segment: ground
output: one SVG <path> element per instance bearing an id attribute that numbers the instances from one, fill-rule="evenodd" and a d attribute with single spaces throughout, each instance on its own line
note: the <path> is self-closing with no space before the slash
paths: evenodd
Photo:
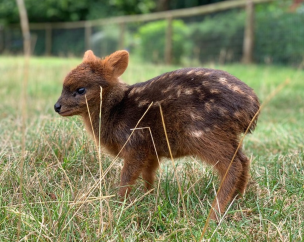
<path id="1" fill-rule="evenodd" d="M 29 76 L 26 101 L 22 96 L 22 85 L 24 74 L 23 59 L 18 57 L 0 57 L 0 95 L 1 99 L 0 118 L 0 241 L 16 241 L 18 236 L 22 240 L 38 241 L 199 241 L 218 185 L 218 180 L 211 168 L 203 164 L 195 156 L 176 160 L 173 168 L 171 161 L 164 161 L 158 173 L 153 194 L 144 194 L 142 179 L 138 181 L 129 199 L 122 204 L 117 196 L 120 172 L 122 165 L 121 161 L 103 154 L 100 158 L 92 140 L 86 133 L 79 117 L 63 118 L 53 111 L 53 106 L 60 95 L 63 79 L 70 69 L 80 63 L 81 59 L 34 58 L 30 60 Z M 234 201 L 220 223 L 210 223 L 202 239 L 213 241 L 302 241 L 304 237 L 304 122 L 304 72 L 293 67 L 257 65 L 246 66 L 237 64 L 221 66 L 210 64 L 203 66 L 225 70 L 241 79 L 254 89 L 264 106 L 255 131 L 244 139 L 244 150 L 251 160 L 251 179 L 244 197 Z M 179 68 L 175 66 L 158 66 L 141 63 L 131 60 L 130 65 L 122 79 L 129 83 L 144 81 L 162 73 Z M 22 119 L 26 115 L 25 149 L 22 153 Z M 287 79 L 291 80 L 280 90 L 275 89 Z M 180 182 L 183 200 L 178 189 L 176 176 Z M 24 157 L 23 174 L 20 166 Z M 22 182 L 22 197 L 19 189 Z M 273 91 L 275 95 L 267 101 Z M 101 174 L 101 184 L 97 183 Z M 104 177 L 101 172 L 107 173 Z"/>

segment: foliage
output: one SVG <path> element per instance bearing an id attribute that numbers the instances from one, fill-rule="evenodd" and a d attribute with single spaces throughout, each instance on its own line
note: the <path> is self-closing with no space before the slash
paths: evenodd
<path id="1" fill-rule="evenodd" d="M 299 65 L 304 59 L 304 47 L 303 43 L 304 35 L 304 30 L 301 26 L 304 21 L 304 14 L 299 12 L 295 13 L 290 13 L 270 5 L 266 7 L 262 9 L 258 7 L 255 17 L 255 27 L 254 58 L 257 63 L 272 63 L 294 65 Z M 202 62 L 207 62 L 211 61 L 220 62 L 236 62 L 241 61 L 243 44 L 245 16 L 244 11 L 231 11 L 226 13 L 220 13 L 213 16 L 205 18 L 202 23 L 194 23 L 188 24 L 190 32 L 190 39 L 192 42 L 187 53 L 190 53 L 190 59 L 193 55 Z"/>
<path id="2" fill-rule="evenodd" d="M 83 20 L 86 16 L 88 11 L 87 6 L 87 2 L 85 1 L 61 0 L 62 1 L 52 0 L 39 1 L 33 0 L 26 0 L 25 3 L 29 20 L 29 22 L 45 22 L 72 21 Z M 16 1 L 0 0 L 0 19 L 5 23 L 19 23 L 19 16 Z"/>
<path id="3" fill-rule="evenodd" d="M 243 9 L 216 13 L 203 18 L 203 21 L 195 22 L 189 18 L 184 22 L 173 20 L 173 63 L 179 63 L 185 59 L 203 62 L 218 62 L 222 63 L 237 62 L 241 60 L 242 56 L 245 16 Z M 302 25 L 304 21 L 304 13 L 301 9 L 293 13 L 287 12 L 293 0 L 279 0 L 269 4 L 256 4 L 256 10 L 254 54 L 254 58 L 257 63 L 273 63 L 295 65 L 301 64 L 304 58 L 304 29 Z M 97 0 L 81 0 L 77 1 L 67 0 L 58 1 L 54 0 L 37 1 L 33 0 L 25 0 L 30 22 L 37 22 L 45 21 L 49 22 L 82 20 L 129 14 L 138 14 L 156 11 L 159 1 L 147 0 L 113 0 L 109 1 Z M 135 50 L 136 53 L 144 59 L 157 63 L 162 62 L 164 58 L 166 27 L 166 21 L 158 21 L 143 25 L 140 29 L 138 23 L 129 24 L 126 28 L 125 46 L 131 51 Z M 53 41 L 52 54 L 57 55 L 67 55 L 71 53 L 77 56 L 82 55 L 85 46 L 84 39 L 84 30 L 78 29 L 70 29 L 64 33 L 60 30 L 52 30 Z M 97 51 L 98 55 L 103 56 L 112 52 L 118 48 L 119 38 L 119 26 L 112 26 L 96 28 L 92 37 L 97 38 L 99 33 L 100 40 L 92 43 L 92 48 Z M 20 53 L 22 49 L 21 33 L 18 29 L 6 28 L 3 31 L 0 25 L 0 52 L 6 51 L 10 53 Z M 0 24 L 19 22 L 17 7 L 15 1 L 0 0 Z M 41 55 L 45 53 L 45 31 L 32 31 L 35 46 L 34 54 Z M 197 5 L 206 4 L 206 0 L 174 1 L 166 0 L 171 9 L 189 7 Z M 129 37 L 134 35 L 134 39 Z"/>
<path id="4" fill-rule="evenodd" d="M 52 54 L 56 55 L 57 56 L 70 56 L 68 55 L 78 56 L 83 54 L 85 48 L 84 37 L 83 39 L 84 33 L 84 29 L 82 28 L 80 29 L 72 29 L 68 30 L 60 29 L 53 30 L 53 36 L 54 36 L 52 40 L 53 41 L 52 50 Z"/>
<path id="5" fill-rule="evenodd" d="M 223 1 L 228 1 L 226 0 L 186 0 L 188 1 L 182 0 L 166 0 L 168 1 L 169 9 L 179 9 L 193 7 L 198 6 L 215 3 Z"/>
<path id="6" fill-rule="evenodd" d="M 71 0 L 45 0 L 41 1 L 33 0 L 25 0 L 25 4 L 28 12 L 28 17 L 30 22 L 43 22 L 76 21 L 93 19 L 97 19 L 115 16 L 126 15 L 141 14 L 153 12 L 164 9 L 158 9 L 156 6 L 165 1 L 163 0 L 106 0 L 79 0 L 75 1 Z M 14 0 L 0 0 L 0 24 L 19 23 L 19 16 L 16 1 Z M 175 1 L 166 0 L 168 6 L 167 10 L 192 7 L 217 2 L 225 0 L 199 0 L 181 1 L 183 0 Z"/>
<path id="7" fill-rule="evenodd" d="M 190 59 L 192 55 L 203 62 L 211 62 L 209 61 L 224 62 L 239 61 L 242 55 L 242 45 L 243 41 L 244 29 L 245 13 L 242 11 L 232 11 L 225 13 L 219 13 L 212 16 L 206 17 L 202 22 L 192 23 L 188 25 L 190 30 L 189 39 L 192 43 L 189 45 L 187 53 L 191 54 L 190 55 Z"/>
<path id="8" fill-rule="evenodd" d="M 94 32 L 96 32 L 92 35 L 91 42 L 91 48 L 97 56 L 104 57 L 116 51 L 119 45 L 120 30 L 118 25 L 108 25 L 108 26 L 96 27 Z"/>
<path id="9" fill-rule="evenodd" d="M 43 1 L 31 0 L 26 0 L 25 3 L 28 14 L 29 22 L 50 22 L 71 21 L 75 21 L 91 19 L 97 19 L 105 17 L 115 16 L 119 15 L 138 14 L 150 12 L 154 9 L 155 5 L 153 0 L 131 0 L 127 1 L 115 0 L 110 1 L 98 0 L 79 0 L 75 1 L 71 0 L 47 0 Z M 0 0 L 0 23 L 19 23 L 19 16 L 16 1 Z"/>
<path id="10" fill-rule="evenodd" d="M 157 21 L 146 24 L 140 27 L 137 34 L 137 38 L 139 39 L 138 51 L 140 55 L 145 61 L 149 61 L 155 63 L 159 63 L 163 62 L 164 58 L 165 47 L 166 37 L 166 31 L 168 22 L 164 20 L 160 20 L 162 21 Z M 184 47 L 185 37 L 187 29 L 185 24 L 180 20 L 172 20 L 172 62 L 176 64 L 180 63 L 182 57 L 184 53 L 185 48 Z"/>
<path id="11" fill-rule="evenodd" d="M 103 0 L 79 0 L 75 1 L 71 0 L 46 0 L 42 1 L 32 0 L 26 0 L 25 3 L 28 13 L 29 22 L 49 22 L 72 21 L 76 21 L 92 19 L 98 19 L 107 17 L 123 15 L 142 14 L 156 11 L 157 2 L 162 0 L 155 1 L 153 0 L 111 0 L 107 1 Z M 0 23 L 4 24 L 15 23 L 19 23 L 19 16 L 16 1 L 12 0 L 0 0 Z M 182 0 L 178 2 L 173 1 L 169 3 L 170 9 L 192 7 L 210 3 L 210 0 L 201 0 L 199 1 L 188 1 L 185 5 Z M 213 2 L 224 1 L 222 0 L 211 0 Z"/>
<path id="12" fill-rule="evenodd" d="M 264 12 L 270 12 L 283 13 L 289 11 L 290 11 L 290 7 L 298 0 L 278 0 L 265 4 L 260 4 L 256 5 L 255 9 L 257 13 Z"/>
<path id="13" fill-rule="evenodd" d="M 111 3 L 120 11 L 121 15 L 125 15 L 142 14 L 151 12 L 155 7 L 156 6 L 155 1 L 149 0 L 112 0 Z"/>
<path id="14" fill-rule="evenodd" d="M 284 12 L 264 11 L 257 14 L 255 37 L 255 60 L 258 62 L 268 62 L 299 65 L 304 59 L 304 47 L 303 43 L 304 37 L 304 29 L 302 25 L 304 22 L 304 13 L 294 13 Z"/>

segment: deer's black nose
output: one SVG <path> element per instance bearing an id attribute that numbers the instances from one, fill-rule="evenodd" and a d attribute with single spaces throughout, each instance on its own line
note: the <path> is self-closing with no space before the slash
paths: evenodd
<path id="1" fill-rule="evenodd" d="M 54 105 L 54 109 L 58 114 L 60 112 L 61 106 L 58 102 Z"/>

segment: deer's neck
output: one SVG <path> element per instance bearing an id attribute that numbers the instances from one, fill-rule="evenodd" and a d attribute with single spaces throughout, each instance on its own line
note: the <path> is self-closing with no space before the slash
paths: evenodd
<path id="1" fill-rule="evenodd" d="M 112 87 L 108 87 L 103 90 L 102 96 L 102 100 L 100 100 L 100 97 L 95 99 L 93 104 L 89 105 L 89 112 L 82 116 L 87 130 L 91 133 L 96 141 L 102 145 L 107 145 L 115 142 L 115 137 L 113 137 L 113 129 L 115 129 L 115 119 L 117 112 L 117 108 L 125 96 L 125 92 L 128 90 L 128 86 L 124 83 L 120 83 Z"/>

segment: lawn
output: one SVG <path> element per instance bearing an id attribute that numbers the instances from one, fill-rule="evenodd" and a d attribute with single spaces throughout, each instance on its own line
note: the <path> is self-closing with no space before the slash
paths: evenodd
<path id="1" fill-rule="evenodd" d="M 22 147 L 22 121 L 24 102 L 22 95 L 22 86 L 24 66 L 23 59 L 16 57 L 0 57 L 0 192 L 0 241 L 16 241 L 17 238 L 30 241 L 199 241 L 218 185 L 218 179 L 211 168 L 202 163 L 195 156 L 174 161 L 176 166 L 172 167 L 171 161 L 164 160 L 158 173 L 154 194 L 145 194 L 142 180 L 139 179 L 128 200 L 122 203 L 117 196 L 122 161 L 111 162 L 114 158 L 102 153 L 102 171 L 108 171 L 98 186 L 100 171 L 97 151 L 93 141 L 86 133 L 80 119 L 76 117 L 62 118 L 54 112 L 53 107 L 61 93 L 62 81 L 69 70 L 80 63 L 81 59 L 34 58 L 30 60 L 29 78 L 27 86 L 25 151 L 23 156 Z M 258 65 L 247 66 L 238 64 L 220 66 L 213 64 L 205 66 L 225 70 L 241 79 L 255 90 L 262 103 L 275 91 L 275 95 L 265 106 L 260 116 L 256 130 L 245 138 L 244 147 L 246 153 L 251 160 L 251 178 L 245 196 L 234 201 L 220 224 L 211 222 L 203 239 L 209 241 L 304 241 L 304 72 L 291 67 Z M 129 84 L 147 80 L 157 75 L 179 68 L 175 66 L 158 66 L 140 63 L 132 60 L 122 79 Z M 181 185 L 184 202 L 183 206 L 174 172 L 175 168 Z M 274 90 L 287 79 L 291 80 L 278 93 Z M 21 161 L 24 160 L 23 175 L 21 180 Z M 22 181 L 22 201 L 20 197 L 20 181 Z"/>

